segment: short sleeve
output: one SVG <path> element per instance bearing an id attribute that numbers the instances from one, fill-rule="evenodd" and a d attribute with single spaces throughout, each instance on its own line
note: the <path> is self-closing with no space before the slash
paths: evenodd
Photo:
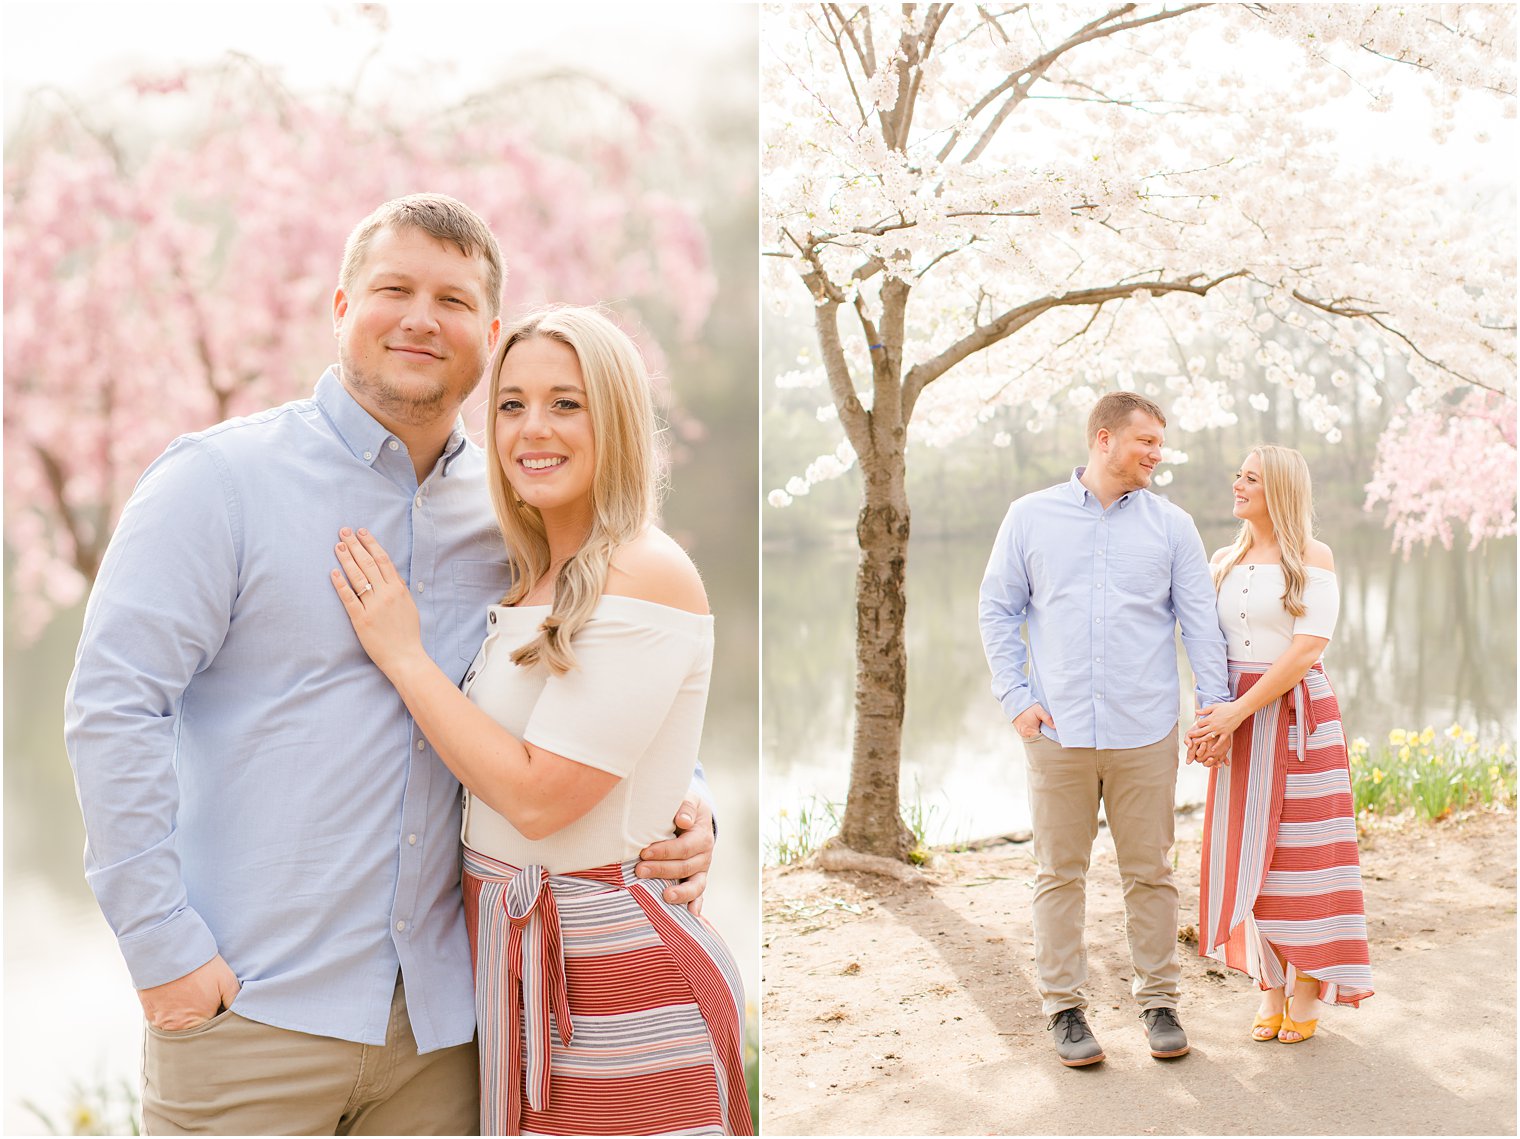
<path id="1" fill-rule="evenodd" d="M 571 760 L 622 777 L 629 776 L 671 714 L 677 696 L 689 682 L 705 688 L 712 646 L 712 617 L 635 602 L 631 604 L 651 612 L 634 616 L 595 615 L 575 634 L 573 645 L 578 667 L 563 675 L 549 677 L 532 710 L 522 737 L 527 742 Z"/>
<path id="2" fill-rule="evenodd" d="M 1303 598 L 1305 613 L 1294 620 L 1293 635 L 1304 634 L 1328 639 L 1332 637 L 1339 615 L 1339 596 L 1337 576 L 1333 572 L 1316 567 L 1305 567 L 1306 580 Z"/>

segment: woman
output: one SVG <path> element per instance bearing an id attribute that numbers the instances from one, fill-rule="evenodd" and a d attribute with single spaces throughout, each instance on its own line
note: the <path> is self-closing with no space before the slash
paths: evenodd
<path id="1" fill-rule="evenodd" d="M 486 641 L 459 690 L 422 650 L 415 607 L 384 550 L 364 531 L 339 545 L 334 583 L 365 649 L 396 687 L 428 740 L 464 786 L 465 901 L 475 958 L 483 1133 L 751 1133 L 742 1059 L 742 993 L 733 959 L 709 924 L 660 898 L 660 883 L 633 877 L 639 849 L 671 834 L 670 819 L 693 775 L 709 680 L 713 624 L 700 578 L 686 554 L 653 524 L 658 467 L 648 380 L 635 346 L 610 321 L 590 309 L 558 308 L 536 313 L 505 334 L 490 367 L 487 431 L 490 489 L 516 579 L 501 605 L 489 609 Z"/>
<path id="2" fill-rule="evenodd" d="M 1338 705 L 1319 660 L 1334 630 L 1340 604 L 1331 549 L 1313 538 L 1310 476 L 1302 455 L 1288 448 L 1262 444 L 1248 454 L 1234 483 L 1234 515 L 1242 520 L 1235 542 L 1212 558 L 1220 622 L 1228 641 L 1232 701 L 1203 709 L 1189 737 L 1193 750 L 1232 736 L 1229 758 L 1211 769 L 1204 827 L 1200 908 L 1200 952 L 1254 977 L 1264 993 L 1250 1034 L 1257 1041 L 1302 1042 L 1317 1029 L 1316 1001 L 1355 1006 L 1372 992 L 1348 759 Z"/>

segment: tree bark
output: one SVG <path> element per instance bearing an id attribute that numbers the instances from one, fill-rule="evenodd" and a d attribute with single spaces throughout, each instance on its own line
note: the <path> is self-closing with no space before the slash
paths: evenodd
<path id="1" fill-rule="evenodd" d="M 899 447 L 895 462 L 879 459 L 867 476 L 864 501 L 858 517 L 857 536 L 861 552 L 856 579 L 856 649 L 855 728 L 850 784 L 841 833 L 845 845 L 856 851 L 902 860 L 912 847 L 912 836 L 900 818 L 901 731 L 907 686 L 905 571 L 911 518 L 905 495 L 905 467 Z"/>
<path id="2" fill-rule="evenodd" d="M 873 405 L 867 421 L 867 447 L 859 452 L 863 480 L 861 509 L 857 521 L 857 540 L 861 552 L 856 577 L 856 655 L 855 726 L 851 778 L 841 836 L 847 848 L 892 859 L 905 859 L 914 841 L 900 814 L 900 765 L 902 728 L 907 687 L 906 613 L 906 567 L 911 517 L 906 492 L 906 422 L 902 377 L 902 345 L 909 286 L 899 278 L 889 277 L 882 285 L 882 315 L 879 329 L 862 308 L 856 311 L 872 349 Z"/>

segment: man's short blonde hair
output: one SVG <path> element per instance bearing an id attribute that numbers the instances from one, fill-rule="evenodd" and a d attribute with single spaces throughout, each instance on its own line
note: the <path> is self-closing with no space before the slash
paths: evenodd
<path id="1" fill-rule="evenodd" d="M 1152 400 L 1130 391 L 1116 391 L 1104 395 L 1093 408 L 1088 419 L 1086 433 L 1089 448 L 1095 443 L 1099 430 L 1106 430 L 1112 435 L 1128 424 L 1133 412 L 1140 411 L 1153 418 L 1165 428 L 1167 421 L 1161 407 Z"/>
<path id="2" fill-rule="evenodd" d="M 347 293 L 351 293 L 373 238 L 383 230 L 417 229 L 439 240 L 452 243 L 466 256 L 479 255 L 486 262 L 485 301 L 489 313 L 493 318 L 499 314 L 505 273 L 502 256 L 497 241 L 486 223 L 466 205 L 446 194 L 420 193 L 393 199 L 383 204 L 356 226 L 347 239 L 340 270 L 339 286 Z"/>

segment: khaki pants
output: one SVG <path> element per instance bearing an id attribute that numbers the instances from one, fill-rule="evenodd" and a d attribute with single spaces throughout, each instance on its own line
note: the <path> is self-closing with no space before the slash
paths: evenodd
<path id="1" fill-rule="evenodd" d="M 1177 728 L 1164 739 L 1148 746 L 1124 749 L 1064 748 L 1044 737 L 1025 742 L 1034 847 L 1039 866 L 1033 906 L 1037 975 L 1044 1013 L 1048 1016 L 1068 1008 L 1086 1008 L 1085 882 L 1101 799 L 1116 849 L 1126 909 L 1126 930 L 1134 971 L 1133 994 L 1142 1009 L 1177 1006 L 1180 975 L 1177 947 L 1178 894 L 1173 880 L 1170 854 L 1174 841 L 1174 811 L 1178 756 Z"/>
<path id="2" fill-rule="evenodd" d="M 463 1135 L 479 1132 L 479 1081 L 477 1051 L 474 1042 L 419 1055 L 398 981 L 384 1046 L 371 1046 L 269 1026 L 226 1011 L 202 1025 L 177 1033 L 145 1027 L 143 1107 L 144 1133 L 152 1135 L 218 1134 L 227 1135 Z"/>

